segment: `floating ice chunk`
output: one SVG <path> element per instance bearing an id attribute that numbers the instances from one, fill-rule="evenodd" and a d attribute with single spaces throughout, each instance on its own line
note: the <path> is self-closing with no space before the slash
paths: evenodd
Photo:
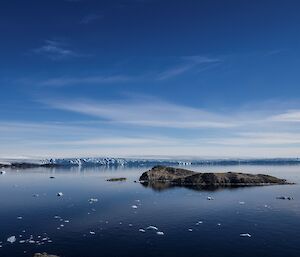
<path id="1" fill-rule="evenodd" d="M 203 223 L 203 221 L 199 221 L 195 224 L 198 225 L 199 225 Z"/>
<path id="2" fill-rule="evenodd" d="M 19 243 L 23 244 L 23 243 L 27 242 L 24 240 L 20 240 Z"/>
<path id="3" fill-rule="evenodd" d="M 37 243 L 33 240 L 29 240 L 28 243 L 32 244 Z"/>
<path id="4" fill-rule="evenodd" d="M 67 223 L 71 222 L 68 220 L 63 221 L 66 223 Z"/>
<path id="5" fill-rule="evenodd" d="M 217 223 L 217 226 L 221 226 L 221 223 Z"/>
<path id="6" fill-rule="evenodd" d="M 97 198 L 92 198 L 90 199 L 89 200 L 90 205 L 91 204 L 99 201 L 98 200 Z"/>
<path id="7" fill-rule="evenodd" d="M 208 195 L 207 200 L 214 200 L 214 198 L 210 196 L 209 197 Z"/>
<path id="8" fill-rule="evenodd" d="M 139 232 L 145 233 L 145 230 L 143 229 L 139 229 Z"/>
<path id="9" fill-rule="evenodd" d="M 92 235 L 93 235 L 97 234 L 93 231 L 88 232 Z"/>
<path id="10" fill-rule="evenodd" d="M 157 231 L 156 234 L 159 235 L 164 235 L 164 232 L 160 231 Z"/>
<path id="11" fill-rule="evenodd" d="M 240 234 L 240 237 L 249 237 L 250 239 L 251 235 L 252 234 L 247 233 L 244 233 Z"/>
<path id="12" fill-rule="evenodd" d="M 131 206 L 133 209 L 137 209 L 139 207 L 137 205 L 133 205 Z"/>
<path id="13" fill-rule="evenodd" d="M 24 218 L 22 216 L 18 216 L 18 217 L 16 218 L 20 220 Z"/>
<path id="14" fill-rule="evenodd" d="M 189 227 L 188 231 L 191 232 L 194 230 L 190 228 Z"/>
<path id="15" fill-rule="evenodd" d="M 240 201 L 239 203 L 240 205 L 244 205 L 246 203 L 244 201 Z"/>
<path id="16" fill-rule="evenodd" d="M 154 226 L 150 225 L 152 226 L 149 226 L 145 229 L 150 230 L 154 230 L 158 231 L 158 228 Z"/>
<path id="17" fill-rule="evenodd" d="M 61 219 L 61 217 L 59 216 L 54 216 L 54 219 Z"/>
<path id="18" fill-rule="evenodd" d="M 2 170 L 3 171 L 0 171 L 1 176 L 2 175 L 6 174 L 6 171 Z"/>
<path id="19" fill-rule="evenodd" d="M 58 192 L 57 195 L 58 196 L 60 197 L 64 195 L 63 194 L 62 192 Z"/>
<path id="20" fill-rule="evenodd" d="M 33 194 L 33 197 L 39 197 L 39 194 Z"/>
<path id="21" fill-rule="evenodd" d="M 11 236 L 7 238 L 7 242 L 14 243 L 16 241 L 16 237 L 15 236 Z"/>

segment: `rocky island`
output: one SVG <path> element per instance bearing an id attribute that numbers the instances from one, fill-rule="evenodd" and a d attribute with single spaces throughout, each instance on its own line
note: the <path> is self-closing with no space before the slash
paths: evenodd
<path id="1" fill-rule="evenodd" d="M 150 170 L 145 172 L 141 175 L 139 180 L 143 185 L 150 186 L 157 189 L 161 189 L 173 186 L 182 186 L 213 187 L 226 187 L 249 186 L 279 185 L 288 184 L 292 184 L 283 179 L 277 178 L 273 176 L 262 174 L 252 174 L 231 172 L 221 173 L 201 173 L 185 169 L 171 167 L 161 166 L 155 166 Z"/>

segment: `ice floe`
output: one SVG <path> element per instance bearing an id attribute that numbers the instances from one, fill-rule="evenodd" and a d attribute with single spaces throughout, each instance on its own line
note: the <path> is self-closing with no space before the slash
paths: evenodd
<path id="1" fill-rule="evenodd" d="M 89 198 L 89 203 L 92 204 L 98 202 L 98 199 L 96 198 L 91 198 L 90 200 Z"/>
<path id="2" fill-rule="evenodd" d="M 155 226 L 149 225 L 151 226 L 149 226 L 145 229 L 150 230 L 154 230 L 158 231 L 158 228 Z"/>
<path id="3" fill-rule="evenodd" d="M 7 238 L 7 242 L 14 243 L 16 241 L 16 237 L 15 236 L 11 236 Z"/>
<path id="4" fill-rule="evenodd" d="M 242 233 L 241 232 L 240 237 L 249 237 L 250 239 L 251 235 L 252 234 L 246 233 Z"/>

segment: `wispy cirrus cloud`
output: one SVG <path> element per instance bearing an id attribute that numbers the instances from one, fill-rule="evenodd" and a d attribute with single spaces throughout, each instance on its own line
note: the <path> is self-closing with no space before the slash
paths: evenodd
<path id="1" fill-rule="evenodd" d="M 164 80 L 176 77 L 194 69 L 197 71 L 208 69 L 216 65 L 217 64 L 221 63 L 221 59 L 214 58 L 210 58 L 203 56 L 183 56 L 185 57 L 181 57 L 181 63 L 178 65 L 170 68 L 166 70 L 159 73 L 158 72 L 157 79 L 160 80 Z"/>
<path id="2" fill-rule="evenodd" d="M 218 145 L 235 146 L 243 147 L 254 146 L 258 147 L 265 146 L 273 146 L 275 145 L 285 147 L 297 146 L 300 147 L 300 132 L 276 132 L 271 131 L 265 132 L 253 132 L 253 128 L 251 132 L 237 133 L 230 137 L 222 137 L 206 139 L 202 143 Z"/>
<path id="3" fill-rule="evenodd" d="M 154 83 L 162 81 L 176 77 L 192 71 L 197 72 L 203 71 L 211 68 L 215 66 L 220 64 L 223 60 L 216 58 L 209 58 L 201 56 L 185 56 L 176 58 L 179 63 L 177 66 L 171 66 L 162 70 L 155 70 L 149 69 L 133 75 L 131 74 L 129 75 L 123 72 L 117 71 L 112 69 L 109 73 L 95 73 L 87 75 L 82 76 L 78 75 L 72 76 L 66 76 L 54 77 L 46 78 L 42 80 L 33 80 L 27 79 L 27 80 L 39 85 L 46 86 L 69 86 L 83 84 L 87 85 L 90 84 L 118 83 L 134 82 L 141 81 L 150 81 Z M 26 79 L 23 78 L 22 81 L 26 82 Z"/>
<path id="4" fill-rule="evenodd" d="M 300 110 L 290 110 L 283 113 L 271 116 L 270 119 L 271 121 L 282 122 L 300 122 Z"/>
<path id="5" fill-rule="evenodd" d="M 77 113 L 81 120 L 65 120 L 58 122 L 0 122 L 0 144 L 7 146 L 0 150 L 0 156 L 25 155 L 51 157 L 106 156 L 131 156 L 155 155 L 182 156 L 221 157 L 296 157 L 300 150 L 300 128 L 291 124 L 298 124 L 298 120 L 279 122 L 270 118 L 288 113 L 284 109 L 280 110 L 276 109 L 272 113 L 247 107 L 247 112 L 241 108 L 234 111 L 223 113 L 196 108 L 172 103 L 151 97 L 138 97 L 115 101 L 92 101 L 84 99 L 69 100 L 65 99 L 52 99 L 42 102 L 52 109 Z"/>
<path id="6" fill-rule="evenodd" d="M 120 102 L 108 102 L 98 103 L 85 100 L 49 100 L 45 103 L 52 108 L 64 110 L 83 114 L 95 117 L 116 123 L 140 126 L 153 127 L 178 128 L 226 128 L 233 127 L 236 125 L 234 121 L 223 116 L 195 108 L 178 105 L 152 98 L 143 97 L 139 97 L 139 100 L 132 100 Z"/>
<path id="7" fill-rule="evenodd" d="M 44 44 L 42 46 L 32 50 L 31 52 L 35 54 L 44 56 L 52 60 L 62 60 L 74 57 L 83 57 L 84 55 L 78 53 L 70 49 L 66 43 L 62 41 L 54 40 L 45 40 Z"/>
<path id="8" fill-rule="evenodd" d="M 90 14 L 89 14 L 85 16 L 80 20 L 80 24 L 89 24 L 96 21 L 97 20 L 101 19 L 105 16 L 98 14 L 92 13 Z"/>
<path id="9" fill-rule="evenodd" d="M 234 110 L 223 112 L 210 111 L 206 109 L 197 108 L 173 103 L 156 98 L 143 95 L 129 95 L 129 98 L 116 101 L 96 101 L 85 99 L 53 99 L 42 101 L 42 103 L 47 105 L 51 108 L 82 114 L 87 116 L 94 117 L 113 123 L 125 124 L 137 126 L 169 128 L 192 129 L 208 128 L 232 130 L 242 132 L 256 132 L 258 128 L 262 131 L 267 131 L 272 130 L 275 126 L 277 132 L 294 131 L 298 132 L 297 128 L 291 127 L 289 123 L 300 122 L 300 111 L 286 111 L 262 105 L 262 109 L 252 107 L 248 106 Z M 251 138 L 251 133 L 246 135 Z M 271 104 L 278 106 L 275 102 Z M 275 138 L 274 134 L 270 134 Z"/>
<path id="10" fill-rule="evenodd" d="M 74 77 L 61 77 L 45 79 L 46 80 L 39 81 L 36 83 L 42 86 L 69 86 L 83 84 L 93 84 L 114 83 L 120 83 L 129 82 L 135 80 L 136 78 L 128 76 L 122 75 L 111 75 L 109 76 L 98 75 L 94 76 Z"/>

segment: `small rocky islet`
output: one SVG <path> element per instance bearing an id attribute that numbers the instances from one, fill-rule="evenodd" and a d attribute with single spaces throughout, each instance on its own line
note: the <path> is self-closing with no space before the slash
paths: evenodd
<path id="1" fill-rule="evenodd" d="M 110 178 L 105 181 L 112 182 L 120 182 L 125 181 L 128 179 L 124 177 L 119 177 L 121 178 Z"/>
<path id="2" fill-rule="evenodd" d="M 292 184 L 287 181 L 287 180 L 268 175 L 262 174 L 253 174 L 232 172 L 220 173 L 202 173 L 180 168 L 169 167 L 165 166 L 154 166 L 153 168 L 145 172 L 141 175 L 139 180 L 143 184 L 152 185 L 156 183 L 166 184 L 172 186 L 223 186 L 221 187 L 229 186 L 227 187 L 236 186 L 253 186 L 276 185 Z"/>

